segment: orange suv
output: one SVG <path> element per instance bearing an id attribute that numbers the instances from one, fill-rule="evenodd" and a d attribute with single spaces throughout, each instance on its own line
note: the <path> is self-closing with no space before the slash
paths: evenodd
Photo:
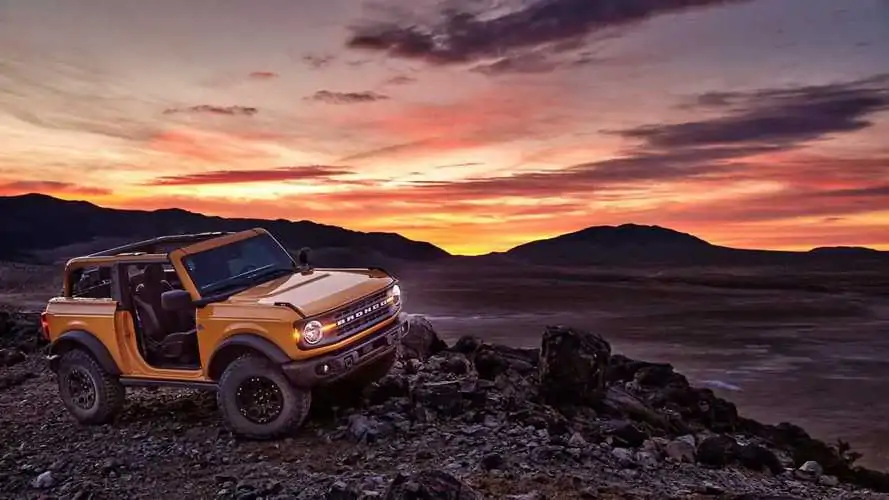
<path id="1" fill-rule="evenodd" d="M 111 420 L 124 403 L 125 386 L 173 386 L 215 389 L 218 405 L 227 425 L 234 433 L 255 438 L 273 438 L 298 428 L 307 416 L 314 389 L 348 378 L 368 384 L 385 373 L 394 361 L 396 345 L 406 328 L 402 311 L 402 294 L 397 279 L 382 269 L 312 268 L 303 249 L 295 259 L 269 232 L 259 228 L 235 233 L 208 233 L 160 237 L 72 259 L 65 266 L 63 295 L 50 299 L 42 316 L 42 328 L 50 344 L 50 366 L 57 375 L 61 400 L 81 423 L 102 423 Z"/>

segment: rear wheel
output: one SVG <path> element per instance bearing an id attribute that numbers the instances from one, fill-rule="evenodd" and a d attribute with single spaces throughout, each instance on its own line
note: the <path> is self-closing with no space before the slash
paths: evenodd
<path id="1" fill-rule="evenodd" d="M 116 377 L 104 370 L 90 354 L 81 349 L 72 349 L 64 354 L 60 360 L 58 374 L 60 396 L 69 412 L 82 424 L 100 424 L 109 422 L 122 408 L 125 397 L 125 389 Z"/>
<path id="2" fill-rule="evenodd" d="M 236 434 L 253 439 L 271 439 L 290 433 L 302 425 L 308 415 L 312 399 L 310 391 L 301 390 L 291 385 L 279 368 L 264 357 L 248 354 L 237 359 L 228 365 L 220 379 L 217 395 L 217 402 L 227 427 Z"/>

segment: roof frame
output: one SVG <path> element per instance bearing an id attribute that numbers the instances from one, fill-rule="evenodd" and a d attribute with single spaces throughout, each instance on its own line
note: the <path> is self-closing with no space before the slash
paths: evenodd
<path id="1" fill-rule="evenodd" d="M 111 257 L 126 254 L 136 254 L 140 253 L 149 254 L 157 254 L 161 253 L 165 254 L 168 252 L 157 252 L 157 247 L 163 245 L 175 245 L 184 246 L 235 233 L 218 231 L 212 232 L 162 236 L 125 245 L 101 251 L 90 254 L 84 257 Z"/>

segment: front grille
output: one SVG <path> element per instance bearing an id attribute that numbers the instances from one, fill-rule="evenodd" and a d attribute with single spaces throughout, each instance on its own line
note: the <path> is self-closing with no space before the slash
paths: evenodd
<path id="1" fill-rule="evenodd" d="M 332 332 L 337 340 L 350 336 L 365 330 L 393 316 L 397 308 L 395 304 L 387 303 L 387 291 L 383 290 L 335 312 L 332 319 L 337 328 Z"/>

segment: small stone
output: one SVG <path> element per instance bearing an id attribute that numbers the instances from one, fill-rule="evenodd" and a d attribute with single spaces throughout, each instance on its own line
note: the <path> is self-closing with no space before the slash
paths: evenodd
<path id="1" fill-rule="evenodd" d="M 823 474 L 823 469 L 819 463 L 815 461 L 808 461 L 798 468 L 802 472 L 814 475 L 819 476 Z"/>
<path id="2" fill-rule="evenodd" d="M 51 471 L 45 471 L 36 477 L 32 482 L 32 487 L 39 489 L 45 489 L 52 488 L 55 484 L 55 480 L 53 476 Z"/>
<path id="3" fill-rule="evenodd" d="M 650 452 L 644 451 L 640 451 L 635 454 L 635 461 L 639 464 L 646 468 L 655 468 L 660 464 L 656 456 Z"/>
<path id="4" fill-rule="evenodd" d="M 521 494 L 516 494 L 508 495 L 504 498 L 512 500 L 544 500 L 545 497 L 537 491 L 532 491 L 532 492 Z"/>
<path id="5" fill-rule="evenodd" d="M 356 500 L 359 498 L 359 494 L 342 481 L 335 481 L 329 488 L 324 497 L 325 500 Z"/>
<path id="6" fill-rule="evenodd" d="M 587 442 L 580 433 L 575 432 L 571 436 L 568 441 L 568 445 L 571 447 L 581 448 L 586 446 Z"/>
<path id="7" fill-rule="evenodd" d="M 807 461 L 794 472 L 794 476 L 799 479 L 809 481 L 817 481 L 823 473 L 823 469 L 819 463 L 815 461 Z"/>
<path id="8" fill-rule="evenodd" d="M 586 487 L 579 491 L 580 498 L 587 500 L 595 500 L 600 498 L 599 492 L 597 487 Z"/>
<path id="9" fill-rule="evenodd" d="M 618 448 L 613 449 L 611 453 L 616 458 L 620 461 L 622 465 L 630 465 L 634 463 L 633 454 L 631 450 L 624 448 Z"/>
<path id="10" fill-rule="evenodd" d="M 485 470 L 489 470 L 501 468 L 505 462 L 503 456 L 494 452 L 483 457 L 481 461 L 481 465 Z"/>
<path id="11" fill-rule="evenodd" d="M 689 444 L 686 440 L 677 439 L 668 443 L 665 448 L 665 454 L 670 458 L 678 462 L 683 462 L 694 463 L 695 461 L 696 451 L 693 445 Z"/>
<path id="12" fill-rule="evenodd" d="M 696 453 L 698 461 L 706 465 L 717 467 L 723 467 L 733 462 L 738 455 L 740 447 L 734 439 L 728 436 L 722 436 L 718 435 L 707 438 L 700 442 L 697 448 Z"/>
<path id="13" fill-rule="evenodd" d="M 818 483 L 830 487 L 835 487 L 839 485 L 839 480 L 835 476 L 827 475 L 823 475 L 819 478 Z"/>

